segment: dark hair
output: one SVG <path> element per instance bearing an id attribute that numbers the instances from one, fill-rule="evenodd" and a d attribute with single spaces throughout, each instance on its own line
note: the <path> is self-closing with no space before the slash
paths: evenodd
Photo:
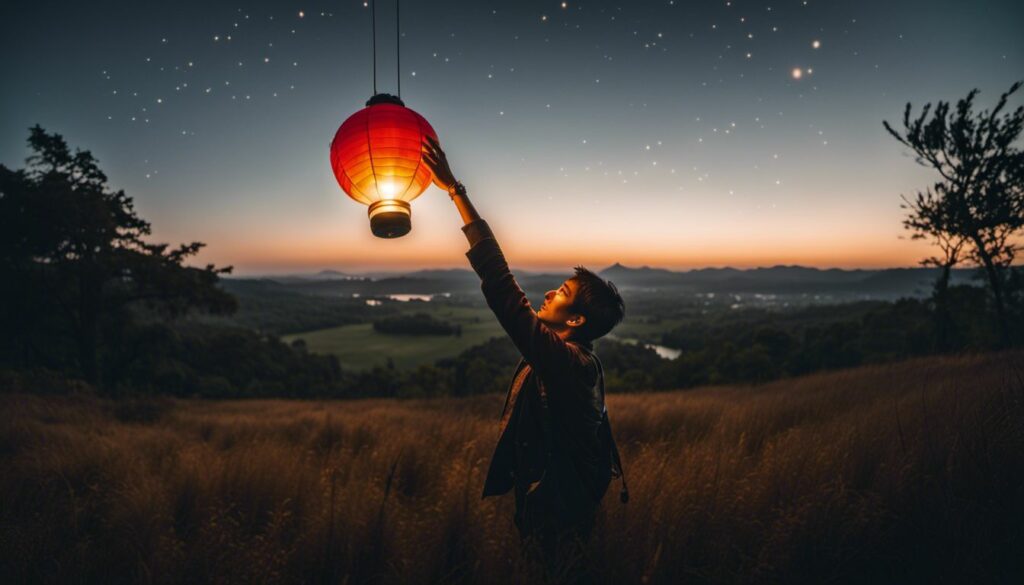
<path id="1" fill-rule="evenodd" d="M 576 330 L 580 336 L 589 340 L 595 340 L 609 333 L 623 318 L 625 314 L 624 302 L 615 285 L 582 266 L 575 266 L 575 275 L 571 278 L 577 282 L 577 289 L 573 301 L 573 309 L 584 315 L 587 320 Z"/>

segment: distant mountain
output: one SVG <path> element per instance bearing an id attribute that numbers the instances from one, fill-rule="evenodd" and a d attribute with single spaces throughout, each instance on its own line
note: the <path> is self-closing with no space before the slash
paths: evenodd
<path id="1" fill-rule="evenodd" d="M 344 279 L 356 277 L 357 276 L 335 270 L 326 269 L 319 272 L 312 276 L 312 278 L 319 279 Z"/>
<path id="2" fill-rule="evenodd" d="M 608 278 L 623 274 L 627 274 L 633 276 L 646 276 L 659 275 L 678 274 L 667 269 L 659 268 L 653 268 L 646 265 L 636 268 L 629 268 L 617 262 L 616 263 L 597 272 L 602 276 Z"/>
<path id="3" fill-rule="evenodd" d="M 452 269 L 424 269 L 400 275 L 411 278 L 422 278 L 448 280 L 467 280 L 472 279 L 476 281 L 477 277 L 473 270 L 458 268 Z M 397 274 L 391 276 L 398 276 Z"/>
<path id="4" fill-rule="evenodd" d="M 679 273 L 660 268 L 653 268 L 646 265 L 638 268 L 629 268 L 617 262 L 616 263 L 598 272 L 600 276 L 611 281 L 618 287 L 625 285 L 627 287 L 656 288 L 660 286 L 668 286 L 674 284 L 678 281 Z"/>
<path id="5" fill-rule="evenodd" d="M 721 267 L 676 271 L 648 266 L 630 267 L 615 263 L 597 272 L 625 292 L 631 290 L 684 295 L 704 293 L 789 295 L 827 295 L 832 297 L 890 299 L 906 296 L 926 296 L 930 293 L 939 272 L 934 268 L 855 269 L 821 269 L 796 265 L 780 265 L 747 269 Z M 425 269 L 408 272 L 381 272 L 358 275 L 335 270 L 324 270 L 314 274 L 252 279 L 227 278 L 228 287 L 240 291 L 261 291 L 267 294 L 280 293 L 282 289 L 305 294 L 335 296 L 444 293 L 473 295 L 479 293 L 479 279 L 471 269 L 455 268 L 451 269 Z M 513 269 L 519 283 L 529 295 L 536 296 L 555 287 L 573 272 L 539 273 Z M 953 270 L 952 284 L 971 283 L 972 269 Z"/>
<path id="6" fill-rule="evenodd" d="M 859 269 L 822 269 L 793 265 L 780 265 L 747 269 L 737 269 L 732 267 L 695 269 L 684 271 L 674 271 L 646 266 L 631 268 L 618 263 L 599 271 L 601 276 L 614 282 L 619 288 L 670 289 L 686 289 L 697 292 L 788 294 L 806 293 L 851 294 L 872 296 L 915 295 L 928 294 L 938 275 L 937 268 L 902 268 L 871 270 Z M 970 283 L 971 269 L 953 270 L 953 284 Z"/>
<path id="7" fill-rule="evenodd" d="M 294 283 L 299 282 L 322 281 L 349 280 L 361 280 L 366 278 L 365 276 L 352 274 L 334 270 L 322 270 L 313 274 L 293 274 L 277 275 L 257 277 L 227 277 L 228 280 L 236 279 L 251 280 L 263 280 L 274 281 L 282 283 Z"/>

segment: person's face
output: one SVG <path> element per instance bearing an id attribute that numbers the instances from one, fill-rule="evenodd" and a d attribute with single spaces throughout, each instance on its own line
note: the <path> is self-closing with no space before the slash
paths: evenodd
<path id="1" fill-rule="evenodd" d="M 573 311 L 572 308 L 577 290 L 577 283 L 572 279 L 567 279 L 557 289 L 551 290 L 545 294 L 544 301 L 537 313 L 539 319 L 555 329 L 564 329 L 568 327 L 577 327 L 583 324 L 585 317 Z"/>

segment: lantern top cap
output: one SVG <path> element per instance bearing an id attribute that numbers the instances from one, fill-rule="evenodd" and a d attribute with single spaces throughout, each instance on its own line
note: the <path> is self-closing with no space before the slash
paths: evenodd
<path id="1" fill-rule="evenodd" d="M 369 106 L 381 104 L 392 104 L 401 106 L 405 106 L 404 102 L 398 97 L 390 94 L 382 93 L 378 93 L 370 98 L 365 105 Z"/>

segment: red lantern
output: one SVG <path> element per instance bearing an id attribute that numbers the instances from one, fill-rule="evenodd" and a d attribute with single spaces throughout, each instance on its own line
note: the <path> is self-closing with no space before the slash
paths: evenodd
<path id="1" fill-rule="evenodd" d="M 411 228 L 411 201 L 420 195 L 432 182 L 432 173 L 421 159 L 422 145 L 425 135 L 437 139 L 435 131 L 423 117 L 405 106 L 399 98 L 386 94 L 377 94 L 368 101 L 365 108 L 355 113 L 341 124 L 331 144 L 331 163 L 336 177 L 342 189 L 354 200 L 369 206 L 368 213 L 373 234 L 384 239 L 404 236 Z"/>

